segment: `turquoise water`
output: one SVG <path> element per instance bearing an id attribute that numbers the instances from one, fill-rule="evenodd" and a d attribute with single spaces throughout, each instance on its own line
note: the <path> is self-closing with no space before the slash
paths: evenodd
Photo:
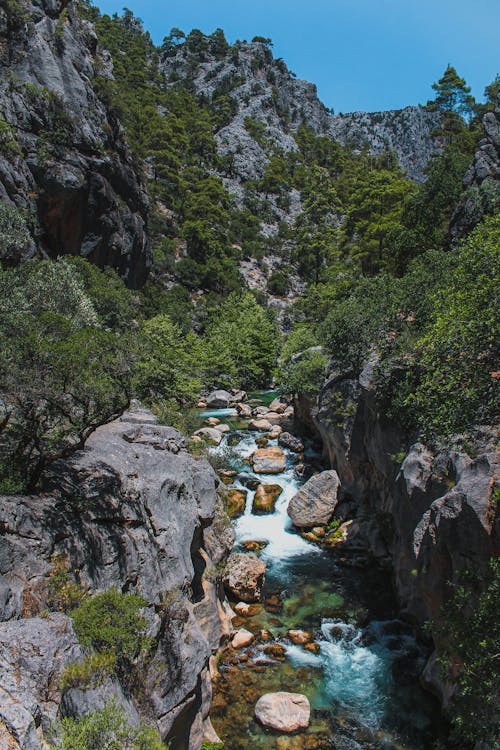
<path id="1" fill-rule="evenodd" d="M 221 737 L 228 740 L 230 750 L 270 750 L 276 747 L 276 735 L 265 730 L 253 720 L 253 705 L 263 692 L 279 689 L 303 691 L 310 699 L 314 720 L 306 735 L 317 739 L 319 747 L 332 747 L 331 742 L 353 742 L 348 748 L 391 748 L 421 750 L 431 747 L 436 730 L 437 707 L 433 699 L 419 687 L 418 675 L 425 663 L 426 652 L 417 644 L 412 628 L 394 618 L 396 611 L 389 574 L 374 567 L 356 568 L 343 564 L 338 552 L 326 552 L 301 537 L 293 528 L 287 513 L 288 502 L 303 482 L 294 472 L 294 454 L 287 454 L 287 466 L 283 473 L 270 476 L 254 475 L 247 460 L 256 447 L 255 439 L 260 434 L 236 428 L 225 437 L 220 445 L 211 449 L 227 467 L 239 471 L 232 486 L 248 490 L 245 514 L 235 521 L 236 548 L 243 549 L 245 541 L 260 540 L 266 545 L 259 554 L 267 564 L 265 596 L 278 596 L 281 603 L 279 611 L 269 612 L 263 609 L 256 615 L 236 624 L 258 634 L 261 628 L 269 628 L 275 642 L 285 647 L 285 661 L 279 664 L 266 657 L 268 665 L 264 671 L 255 673 L 243 665 L 221 662 L 223 682 L 214 705 L 213 722 Z M 246 486 L 251 479 L 282 485 L 283 491 L 277 502 L 275 512 L 269 515 L 253 515 L 252 510 L 253 491 Z M 290 628 L 309 630 L 320 649 L 315 654 L 290 643 L 286 633 Z M 247 650 L 249 664 L 263 661 L 263 646 L 258 644 Z M 219 410 L 208 413 L 232 424 L 227 418 L 233 410 Z M 308 456 L 313 461 L 319 460 L 309 445 Z M 224 706 L 218 710 L 217 700 Z"/>

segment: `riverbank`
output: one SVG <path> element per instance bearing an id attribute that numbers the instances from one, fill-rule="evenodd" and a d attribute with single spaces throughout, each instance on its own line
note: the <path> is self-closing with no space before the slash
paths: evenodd
<path id="1" fill-rule="evenodd" d="M 301 455 L 280 444 L 280 436 L 262 429 L 249 429 L 250 420 L 266 414 L 254 412 L 260 407 L 255 399 L 245 422 L 235 408 L 203 410 L 199 420 L 222 420 L 214 427 L 227 426 L 218 445 L 212 447 L 209 452 L 228 488 L 246 496 L 241 515 L 233 520 L 236 552 L 247 554 L 249 548 L 267 568 L 260 601 L 244 606 L 231 591 L 233 609 L 238 611 L 232 626 L 247 634 L 247 640 L 235 641 L 220 655 L 214 677 L 214 696 L 211 715 L 216 732 L 231 750 L 291 750 L 338 747 L 353 750 L 360 748 L 399 748 L 425 750 L 438 734 L 438 703 L 420 688 L 419 677 L 429 652 L 418 643 L 411 627 L 398 619 L 390 572 L 372 563 L 359 568 L 360 558 L 343 552 L 341 545 L 330 551 L 298 533 L 287 513 L 289 502 L 310 476 L 323 470 L 319 448 L 298 434 L 293 436 L 305 444 Z M 305 694 L 311 705 L 310 727 L 297 734 L 288 735 L 263 728 L 254 716 L 255 704 L 262 694 L 283 690 Z M 251 459 L 265 438 L 265 448 L 281 447 L 286 460 L 282 470 L 271 475 L 256 473 Z M 255 495 L 259 484 L 271 482 L 282 490 L 271 513 L 255 512 Z M 274 401 L 275 393 L 252 394 L 263 399 L 262 410 Z M 288 432 L 292 427 L 291 417 L 282 423 Z"/>

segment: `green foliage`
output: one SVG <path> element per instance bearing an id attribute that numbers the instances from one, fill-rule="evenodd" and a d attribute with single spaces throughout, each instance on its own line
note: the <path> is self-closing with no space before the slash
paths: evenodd
<path id="1" fill-rule="evenodd" d="M 29 488 L 35 487 L 42 473 L 49 464 L 72 453 L 83 446 L 86 439 L 97 427 L 120 413 L 128 403 L 130 396 L 130 374 L 129 357 L 125 355 L 126 340 L 95 327 L 98 318 L 91 301 L 86 295 L 80 278 L 72 266 L 64 261 L 57 262 L 29 262 L 14 270 L 0 272 L 0 406 L 0 467 L 3 479 L 11 477 Z"/>
<path id="2" fill-rule="evenodd" d="M 136 727 L 129 725 L 123 708 L 114 702 L 110 702 L 105 708 L 88 714 L 80 718 L 63 718 L 55 728 L 55 735 L 52 746 L 57 750 L 166 750 L 166 746 L 161 742 L 156 731 L 143 723 Z"/>
<path id="3" fill-rule="evenodd" d="M 279 333 L 274 316 L 268 311 L 259 306 L 250 293 L 233 293 L 213 316 L 208 324 L 204 340 L 205 360 L 205 381 L 220 386 L 239 386 L 250 389 L 270 384 L 280 342 Z"/>
<path id="4" fill-rule="evenodd" d="M 118 664 L 130 662 L 139 655 L 140 651 L 148 644 L 144 634 L 147 622 L 138 612 L 147 604 L 141 597 L 133 594 L 123 594 L 116 589 L 111 589 L 105 592 L 92 596 L 84 600 L 80 607 L 71 612 L 75 632 L 81 644 L 101 654 L 110 654 L 114 656 Z"/>
<path id="5" fill-rule="evenodd" d="M 85 594 L 84 589 L 73 581 L 69 576 L 67 556 L 62 554 L 52 556 L 52 570 L 49 576 L 48 587 L 48 605 L 53 608 L 59 611 L 67 613 L 80 605 Z"/>
<path id="6" fill-rule="evenodd" d="M 64 670 L 61 677 L 60 688 L 63 691 L 73 688 L 87 689 L 96 687 L 103 683 L 105 679 L 113 675 L 116 667 L 116 657 L 113 653 L 104 652 L 100 653 L 93 653 L 89 656 L 84 658 L 82 662 L 74 662 L 67 665 Z"/>
<path id="7" fill-rule="evenodd" d="M 298 324 L 293 330 L 288 337 L 284 345 L 277 368 L 276 378 L 281 392 L 291 394 L 298 394 L 302 393 L 315 394 L 319 392 L 325 374 L 328 358 L 318 345 L 318 341 L 308 326 Z"/>
<path id="8" fill-rule="evenodd" d="M 464 573 L 460 581 L 452 587 L 452 594 L 442 613 L 439 622 L 434 624 L 435 637 L 439 639 L 443 652 L 441 665 L 445 678 L 450 678 L 458 683 L 458 691 L 453 700 L 451 706 L 454 739 L 459 742 L 461 747 L 466 743 L 472 747 L 476 741 L 494 745 L 498 742 L 500 727 L 498 709 L 500 674 L 500 622 L 498 616 L 498 603 L 500 599 L 500 559 L 492 558 L 484 577 L 478 574 Z"/>
<path id="9" fill-rule="evenodd" d="M 10 206 L 0 201 L 0 257 L 4 263 L 14 262 L 26 252 L 32 241 L 25 216 L 21 210 L 13 206 Z"/>
<path id="10" fill-rule="evenodd" d="M 201 385 L 199 364 L 201 353 L 199 340 L 194 333 L 182 334 L 178 326 L 165 315 L 159 315 L 143 323 L 139 335 L 139 352 L 135 372 L 135 388 L 139 396 L 149 402 L 165 399 L 171 399 L 184 404 L 192 403 L 201 389 Z"/>
<path id="11" fill-rule="evenodd" d="M 22 150 L 18 142 L 14 129 L 4 120 L 0 117 L 0 153 L 7 157 L 13 157 L 22 155 Z"/>

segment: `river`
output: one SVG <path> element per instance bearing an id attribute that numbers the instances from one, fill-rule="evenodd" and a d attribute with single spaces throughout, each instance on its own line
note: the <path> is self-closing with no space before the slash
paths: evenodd
<path id="1" fill-rule="evenodd" d="M 418 642 L 411 626 L 398 619 L 390 572 L 379 568 L 374 562 L 361 566 L 338 547 L 327 551 L 304 539 L 293 527 L 287 513 L 288 502 L 305 480 L 296 474 L 293 454 L 285 448 L 287 468 L 278 475 L 255 475 L 247 460 L 257 447 L 256 440 L 263 434 L 247 430 L 232 409 L 201 412 L 201 418 L 216 417 L 231 427 L 219 446 L 209 449 L 219 463 L 238 472 L 231 486 L 248 490 L 245 513 L 234 522 L 237 551 L 245 551 L 244 542 L 263 540 L 267 544 L 258 554 L 267 566 L 263 606 L 258 606 L 253 617 L 238 617 L 234 624 L 255 633 L 256 639 L 250 647 L 236 651 L 229 649 L 221 656 L 211 716 L 216 731 L 225 742 L 225 750 L 311 750 L 315 748 L 421 750 L 431 748 L 437 735 L 439 710 L 436 701 L 420 687 L 418 677 L 428 653 Z M 307 730 L 296 736 L 284 736 L 263 728 L 253 718 L 254 705 L 261 694 L 278 690 L 305 693 L 311 704 L 311 724 Z M 251 512 L 255 481 L 278 484 L 284 489 L 271 515 L 256 515 Z M 312 632 L 317 654 L 292 644 L 287 636 L 289 628 Z M 311 444 L 305 441 L 306 466 L 311 470 L 321 470 L 320 457 Z M 282 645 L 285 655 L 274 658 L 268 643 Z M 270 631 L 271 641 L 261 640 L 262 631 Z M 274 394 L 256 394 L 267 403 Z"/>

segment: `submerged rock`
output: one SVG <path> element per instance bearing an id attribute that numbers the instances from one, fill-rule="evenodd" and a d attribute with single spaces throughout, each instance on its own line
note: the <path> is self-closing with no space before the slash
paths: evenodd
<path id="1" fill-rule="evenodd" d="M 258 721 L 265 726 L 277 731 L 286 732 L 293 732 L 298 730 L 307 728 L 310 720 L 310 704 L 308 698 L 304 695 L 296 693 L 280 692 L 264 694 L 258 701 L 255 707 L 255 716 Z"/>
<path id="2" fill-rule="evenodd" d="M 282 472 L 286 467 L 286 458 L 284 452 L 278 446 L 274 446 L 256 450 L 251 456 L 251 460 L 255 474 L 256 473 L 277 474 Z"/>
<path id="3" fill-rule="evenodd" d="M 226 572 L 224 576 L 224 585 L 228 593 L 233 597 L 242 601 L 250 603 L 260 601 L 265 578 L 266 565 L 254 553 L 232 553 L 228 559 L 226 567 Z"/>
<path id="4" fill-rule="evenodd" d="M 333 515 L 338 502 L 337 495 L 340 482 L 336 471 L 331 470 L 322 472 L 312 477 L 291 499 L 287 511 L 293 522 L 298 528 L 310 528 L 327 524 Z"/>

